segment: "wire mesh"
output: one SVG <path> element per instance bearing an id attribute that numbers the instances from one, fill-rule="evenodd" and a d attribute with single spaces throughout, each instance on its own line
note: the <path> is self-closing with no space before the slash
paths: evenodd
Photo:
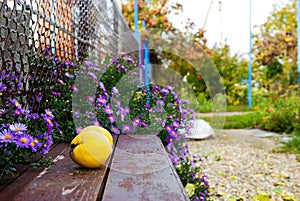
<path id="1" fill-rule="evenodd" d="M 1 102 L 8 98 L 14 98 L 27 105 L 31 110 L 46 109 L 48 101 L 47 92 L 52 90 L 57 80 L 65 78 L 66 73 L 73 72 L 75 68 L 70 61 L 75 58 L 79 58 L 83 60 L 88 57 L 93 57 L 100 61 L 107 55 L 115 56 L 119 53 L 137 49 L 138 44 L 129 29 L 122 15 L 116 2 L 112 0 L 4 0 L 0 0 L 0 64 L 1 82 L 5 84 L 6 88 L 1 90 L 0 98 Z M 136 58 L 138 54 L 131 54 Z"/>

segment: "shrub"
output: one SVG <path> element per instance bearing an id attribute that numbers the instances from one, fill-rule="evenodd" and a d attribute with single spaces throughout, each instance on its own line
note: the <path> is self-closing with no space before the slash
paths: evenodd
<path id="1" fill-rule="evenodd" d="M 280 99 L 279 99 L 273 103 L 275 104 L 266 108 L 266 115 L 260 125 L 261 128 L 272 131 L 280 133 L 286 133 L 290 134 L 297 130 L 299 127 L 299 110 L 300 112 L 299 98 L 296 96 L 291 96 L 291 97 Z"/>

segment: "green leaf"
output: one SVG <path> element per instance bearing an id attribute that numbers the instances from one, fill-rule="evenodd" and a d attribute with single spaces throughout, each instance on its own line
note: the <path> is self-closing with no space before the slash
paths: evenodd
<path id="1" fill-rule="evenodd" d="M 185 185 L 185 190 L 187 193 L 189 197 L 193 196 L 195 192 L 195 185 L 191 184 L 192 183 L 187 183 L 186 187 Z"/>
<path id="2" fill-rule="evenodd" d="M 253 196 L 253 200 L 258 201 L 269 201 L 271 197 L 271 195 L 270 195 L 265 192 L 262 192 L 258 194 Z"/>
<path id="3" fill-rule="evenodd" d="M 273 192 L 279 195 L 283 194 L 282 193 L 282 188 L 278 186 L 279 187 L 275 187 L 273 190 Z"/>

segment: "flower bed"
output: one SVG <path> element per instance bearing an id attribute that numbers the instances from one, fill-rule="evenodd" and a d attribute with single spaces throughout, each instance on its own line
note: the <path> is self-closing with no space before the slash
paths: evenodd
<path id="1" fill-rule="evenodd" d="M 84 127 L 91 124 L 102 126 L 110 131 L 114 136 L 125 133 L 140 134 L 146 133 L 159 136 L 166 148 L 172 161 L 191 200 L 208 200 L 208 190 L 209 186 L 206 178 L 201 169 L 201 158 L 197 156 L 190 156 L 184 136 L 190 131 L 193 112 L 188 107 L 188 102 L 180 99 L 172 86 L 163 87 L 155 84 L 143 87 L 138 77 L 140 66 L 130 57 L 123 55 L 118 58 L 108 59 L 99 67 L 88 61 L 73 63 L 69 61 L 67 66 L 76 66 L 77 71 L 65 71 L 64 77 L 57 79 L 52 88 L 49 109 L 40 114 L 33 114 L 29 111 L 23 110 L 16 100 L 7 100 L 5 107 L 1 105 L 2 111 L 7 111 L 6 107 L 10 108 L 10 116 L 2 121 L 2 127 L 6 129 L 0 135 L 1 152 L 6 153 L 1 159 L 1 164 L 5 164 L 5 161 L 9 161 L 11 167 L 24 163 L 28 163 L 36 151 L 46 154 L 53 138 L 56 141 L 69 141 Z M 6 155 L 15 152 L 21 157 L 14 160 Z M 9 171 L 8 166 L 3 166 L 2 170 Z M 5 88 L 5 83 L 1 83 L 1 87 Z M 11 139 L 8 134 L 11 134 Z"/>

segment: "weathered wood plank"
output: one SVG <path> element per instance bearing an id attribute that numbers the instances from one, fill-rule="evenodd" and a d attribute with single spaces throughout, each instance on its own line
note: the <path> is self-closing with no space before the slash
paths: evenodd
<path id="1" fill-rule="evenodd" d="M 31 177 L 30 173 L 26 172 L 13 183 L 6 188 L 0 195 L 1 198 L 11 198 L 5 200 L 28 201 L 39 201 L 43 200 L 48 201 L 60 200 L 58 201 L 67 200 L 97 200 L 97 199 L 105 173 L 107 169 L 105 165 L 99 169 L 85 169 L 80 167 L 72 161 L 69 155 L 70 147 L 69 149 L 69 144 L 59 144 L 60 150 L 55 159 L 55 165 L 48 169 L 45 169 L 36 176 L 34 178 L 31 182 L 24 187 L 21 180 L 25 177 Z"/>
<path id="2" fill-rule="evenodd" d="M 189 200 L 189 199 L 177 174 L 159 138 L 152 135 L 121 135 L 118 140 L 111 166 L 102 200 L 105 201 L 118 201 L 122 200 L 139 201 L 141 200 L 146 201 L 160 200 L 169 201 L 175 201 Z"/>
<path id="3" fill-rule="evenodd" d="M 22 165 L 18 167 L 17 171 L 14 176 L 7 176 L 0 180 L 0 193 L 8 186 L 16 180 L 21 176 L 23 178 L 19 179 L 19 187 L 17 188 L 21 188 L 23 186 L 24 186 L 32 181 L 33 178 L 38 175 L 41 170 L 42 172 L 42 168 L 36 169 L 31 168 L 29 165 Z M 58 153 L 56 153 L 61 151 L 61 147 L 55 147 L 59 144 L 54 144 L 51 148 L 48 156 L 53 157 L 51 158 L 56 157 L 56 156 Z M 32 161 L 37 161 L 41 156 L 41 154 L 37 154 L 34 160 Z M 27 176 L 22 176 L 26 171 L 29 175 Z"/>

